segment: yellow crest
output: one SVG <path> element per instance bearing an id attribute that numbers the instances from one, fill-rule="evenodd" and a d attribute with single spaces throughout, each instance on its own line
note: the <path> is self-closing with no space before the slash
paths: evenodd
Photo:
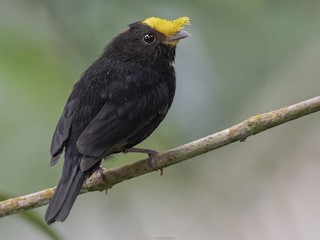
<path id="1" fill-rule="evenodd" d="M 163 34 L 168 37 L 170 37 L 172 36 L 182 29 L 184 25 L 190 25 L 190 18 L 188 17 L 181 17 L 175 20 L 169 20 L 161 18 L 155 17 L 150 17 L 141 22 L 145 24 L 146 24 L 153 28 L 157 31 Z"/>

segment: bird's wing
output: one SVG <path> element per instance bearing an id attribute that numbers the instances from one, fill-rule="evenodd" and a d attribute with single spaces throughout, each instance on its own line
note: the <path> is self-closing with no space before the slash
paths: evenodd
<path id="1" fill-rule="evenodd" d="M 63 150 L 65 142 L 68 139 L 72 121 L 73 113 L 74 102 L 75 101 L 71 100 L 66 105 L 63 112 L 57 125 L 52 139 L 50 153 L 51 151 L 52 160 L 51 158 L 50 165 L 52 166 L 57 163 Z"/>
<path id="2" fill-rule="evenodd" d="M 89 169 L 98 161 L 100 161 L 102 157 L 122 149 L 127 143 L 128 139 L 136 134 L 152 121 L 159 113 L 152 107 L 148 107 L 147 102 L 140 98 L 136 100 L 131 100 L 122 104 L 121 106 L 117 106 L 110 104 L 110 102 L 105 103 L 104 105 L 96 116 L 85 129 L 79 137 L 77 141 L 77 147 L 79 152 L 84 155 L 84 156 L 81 162 L 81 168 L 83 172 Z"/>

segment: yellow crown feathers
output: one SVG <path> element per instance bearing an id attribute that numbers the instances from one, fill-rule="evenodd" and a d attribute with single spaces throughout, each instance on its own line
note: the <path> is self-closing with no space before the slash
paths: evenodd
<path id="1" fill-rule="evenodd" d="M 183 28 L 183 26 L 188 25 L 190 25 L 190 18 L 185 16 L 186 17 L 181 17 L 175 20 L 169 20 L 161 18 L 155 17 L 150 17 L 145 19 L 142 23 L 146 24 L 151 27 L 157 31 L 162 33 L 163 34 L 168 37 L 171 37 Z"/>

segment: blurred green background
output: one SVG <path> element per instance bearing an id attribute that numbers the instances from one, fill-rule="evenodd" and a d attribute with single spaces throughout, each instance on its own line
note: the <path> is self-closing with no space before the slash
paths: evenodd
<path id="1" fill-rule="evenodd" d="M 82 73 L 99 55 L 105 44 L 131 23 L 153 15 L 172 19 L 185 15 L 190 17 L 192 25 L 185 28 L 192 34 L 191 38 L 181 41 L 177 49 L 176 68 L 178 81 L 175 101 L 166 119 L 153 135 L 140 146 L 164 151 L 231 126 L 252 115 L 272 110 L 317 96 L 320 92 L 320 0 L 254 0 L 142 1 L 64 0 L 48 1 L 32 0 L 27 1 L 1 0 L 0 6 L 0 194 L 23 195 L 53 186 L 57 183 L 61 173 L 62 161 L 54 168 L 49 167 L 49 148 L 52 134 L 71 89 Z M 273 239 L 320 239 L 320 129 L 319 112 L 267 131 L 250 138 L 244 143 L 236 143 L 213 152 L 165 169 L 163 177 L 153 173 L 125 182 L 104 193 L 90 193 L 79 197 L 67 221 L 62 224 L 54 224 L 50 228 L 63 239 L 144 239 L 148 240 L 231 239 Z M 18 214 L 0 219 L 1 239 L 51 239 L 48 235 Z M 120 154 L 113 159 L 103 163 L 104 167 L 117 166 L 146 156 L 137 154 L 126 155 Z M 46 206 L 30 211 L 43 218 Z"/>

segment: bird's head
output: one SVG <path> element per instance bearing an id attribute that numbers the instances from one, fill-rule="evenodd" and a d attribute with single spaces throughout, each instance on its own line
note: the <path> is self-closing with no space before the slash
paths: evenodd
<path id="1" fill-rule="evenodd" d="M 190 24 L 190 19 L 187 17 L 181 17 L 175 20 L 171 20 L 155 17 L 150 17 L 141 21 L 130 24 L 128 29 L 121 33 L 108 44 L 107 49 L 113 52 L 113 55 L 119 55 L 119 57 L 124 57 L 129 60 L 132 59 L 136 61 L 138 59 L 142 61 L 159 60 L 174 61 L 175 47 L 181 39 L 191 36 L 191 34 L 186 31 L 182 30 L 183 26 Z"/>

